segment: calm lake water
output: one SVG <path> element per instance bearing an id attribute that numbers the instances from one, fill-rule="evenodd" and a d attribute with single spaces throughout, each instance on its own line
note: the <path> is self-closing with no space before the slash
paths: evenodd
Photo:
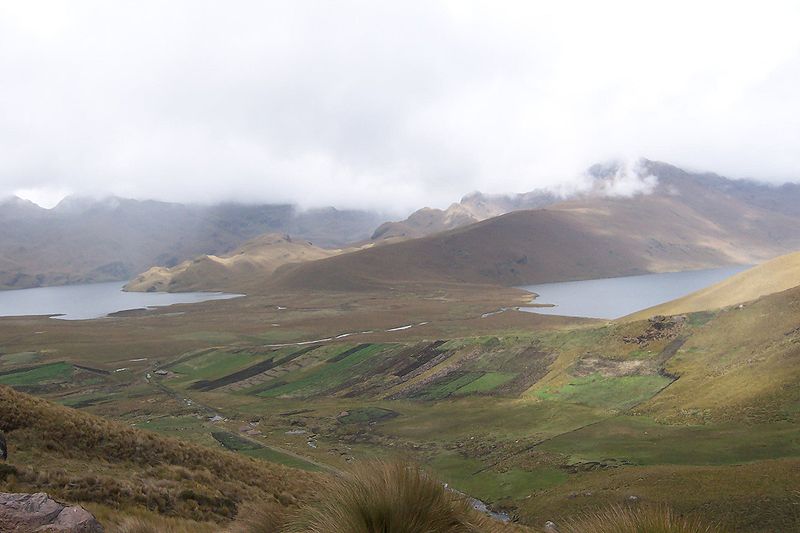
<path id="1" fill-rule="evenodd" d="M 533 301 L 537 304 L 554 304 L 556 307 L 522 307 L 521 311 L 568 316 L 613 319 L 675 299 L 709 286 L 750 267 L 746 265 L 722 268 L 591 280 L 542 284 L 519 287 L 540 296 Z"/>
<path id="2" fill-rule="evenodd" d="M 51 315 L 60 315 L 53 318 L 73 320 L 100 318 L 112 313 L 126 310 L 157 307 L 180 303 L 194 303 L 212 300 L 235 298 L 242 295 L 235 294 L 200 292 L 176 293 L 156 293 L 122 292 L 123 282 L 101 283 L 0 291 L 0 316 Z"/>

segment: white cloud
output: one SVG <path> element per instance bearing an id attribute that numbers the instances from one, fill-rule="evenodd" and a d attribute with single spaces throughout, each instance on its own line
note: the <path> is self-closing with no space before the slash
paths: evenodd
<path id="1" fill-rule="evenodd" d="M 444 206 L 472 189 L 493 192 L 527 191 L 539 187 L 570 187 L 589 164 L 614 158 L 642 156 L 734 176 L 753 176 L 775 181 L 800 178 L 800 4 L 792 1 L 740 2 L 567 1 L 563 2 L 254 2 L 145 1 L 133 3 L 91 1 L 47 2 L 33 1 L 0 3 L 0 196 L 21 190 L 105 193 L 186 201 L 224 200 L 292 201 L 307 205 L 370 206 L 403 210 L 425 205 Z"/>

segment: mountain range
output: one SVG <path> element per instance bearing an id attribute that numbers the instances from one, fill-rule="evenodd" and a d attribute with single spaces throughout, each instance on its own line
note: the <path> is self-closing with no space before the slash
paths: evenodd
<path id="1" fill-rule="evenodd" d="M 773 186 L 753 181 L 728 179 L 711 173 L 692 173 L 665 163 L 641 160 L 632 170 L 617 164 L 595 165 L 588 170 L 585 186 L 563 194 L 540 190 L 514 195 L 470 194 L 443 210 L 423 207 L 402 221 L 382 222 L 386 217 L 371 211 L 342 211 L 331 208 L 301 211 L 291 205 L 254 205 L 226 204 L 203 206 L 109 198 L 101 201 L 69 197 L 49 211 L 19 198 L 0 203 L 0 289 L 128 279 L 154 268 L 127 287 L 131 290 L 231 289 L 255 291 L 278 287 L 334 290 L 385 287 L 401 283 L 441 282 L 514 285 L 757 263 L 800 248 L 800 185 Z"/>
<path id="2" fill-rule="evenodd" d="M 690 173 L 668 164 L 644 161 L 639 172 L 650 180 L 650 190 L 625 196 L 601 193 L 614 171 L 599 176 L 593 189 L 541 209 L 521 210 L 421 238 L 396 242 L 318 261 L 284 266 L 276 272 L 271 284 L 287 288 L 321 290 L 362 289 L 435 282 L 512 285 L 585 279 L 758 263 L 800 248 L 800 187 L 793 185 L 773 186 L 724 178 L 713 174 Z"/>
<path id="3" fill-rule="evenodd" d="M 319 245 L 336 247 L 367 238 L 384 217 L 374 212 L 328 208 L 302 211 L 292 205 L 263 205 L 223 204 L 208 206 L 125 199 L 113 197 L 100 200 L 69 196 L 52 209 L 44 209 L 28 201 L 12 198 L 0 203 L 0 289 L 7 289 L 131 279 L 135 275 L 153 266 L 171 267 L 202 254 L 227 254 L 248 240 L 270 232 L 288 233 Z"/>

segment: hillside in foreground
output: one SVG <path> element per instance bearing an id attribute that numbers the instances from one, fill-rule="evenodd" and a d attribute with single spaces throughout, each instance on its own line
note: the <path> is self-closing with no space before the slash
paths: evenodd
<path id="1" fill-rule="evenodd" d="M 643 310 L 625 318 L 631 320 L 638 320 L 657 315 L 672 315 L 716 309 L 751 301 L 767 295 L 783 291 L 800 285 L 800 251 L 779 257 L 735 275 L 716 284 L 678 299 Z"/>
<path id="2" fill-rule="evenodd" d="M 19 492 L 47 492 L 53 497 L 83 504 L 110 526 L 128 516 L 137 516 L 165 527 L 185 527 L 187 531 L 215 531 L 235 517 L 239 508 L 248 502 L 257 501 L 278 511 L 311 497 L 318 475 L 222 451 L 188 443 L 124 425 L 17 392 L 6 386 L 0 386 L 0 428 L 6 435 L 9 445 L 9 461 L 1 469 L 3 490 Z"/>

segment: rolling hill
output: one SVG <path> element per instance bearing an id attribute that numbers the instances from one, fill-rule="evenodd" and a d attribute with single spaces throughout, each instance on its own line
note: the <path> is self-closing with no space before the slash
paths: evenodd
<path id="1" fill-rule="evenodd" d="M 687 173 L 669 165 L 649 162 L 645 169 L 659 180 L 651 194 L 637 194 L 630 197 L 588 194 L 541 209 L 518 211 L 427 237 L 384 245 L 319 261 L 284 267 L 277 271 L 270 285 L 294 289 L 352 290 L 420 283 L 457 283 L 513 285 L 596 278 L 714 267 L 725 265 L 758 263 L 800 248 L 800 213 L 793 202 L 784 202 L 774 187 L 730 180 L 713 175 Z M 800 200 L 800 189 L 791 185 L 783 194 Z"/>
<path id="2" fill-rule="evenodd" d="M 716 284 L 678 299 L 640 311 L 625 318 L 627 320 L 637 320 L 656 315 L 674 315 L 722 308 L 751 301 L 767 295 L 787 290 L 800 285 L 800 252 L 795 252 L 774 259 L 733 276 Z"/>
<path id="3" fill-rule="evenodd" d="M 206 206 L 111 198 L 102 200 L 68 197 L 53 209 L 43 209 L 30 202 L 13 198 L 0 203 L 0 289 L 13 289 L 39 286 L 119 280 L 127 280 L 153 266 L 171 267 L 203 254 L 227 254 L 250 239 L 269 232 L 288 233 L 322 246 L 338 247 L 350 242 L 366 239 L 383 217 L 367 211 L 342 211 L 331 208 L 301 211 L 291 205 L 259 205 L 225 204 Z"/>
<path id="4" fill-rule="evenodd" d="M 125 290 L 145 292 L 160 291 L 225 290 L 237 284 L 246 283 L 249 278 L 259 279 L 274 272 L 281 265 L 327 258 L 339 254 L 342 250 L 326 249 L 314 246 L 310 242 L 293 240 L 289 235 L 266 234 L 249 241 L 231 253 L 223 256 L 205 255 L 172 267 L 153 267 L 135 278 L 125 286 Z"/>

